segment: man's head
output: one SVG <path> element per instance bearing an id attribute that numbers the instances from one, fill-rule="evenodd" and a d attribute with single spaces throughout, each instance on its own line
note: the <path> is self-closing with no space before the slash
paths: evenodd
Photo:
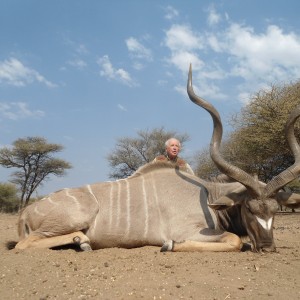
<path id="1" fill-rule="evenodd" d="M 181 149 L 181 145 L 179 141 L 178 140 L 174 138 L 170 138 L 165 142 L 166 150 L 168 157 L 172 160 L 176 159 Z"/>

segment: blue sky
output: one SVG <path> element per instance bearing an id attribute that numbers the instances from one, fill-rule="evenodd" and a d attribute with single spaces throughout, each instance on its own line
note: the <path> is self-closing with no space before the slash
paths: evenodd
<path id="1" fill-rule="evenodd" d="M 193 63 L 193 82 L 197 93 L 211 102 L 219 111 L 225 124 L 231 113 L 239 111 L 253 93 L 274 83 L 300 80 L 300 24 L 299 13 L 300 5 L 298 0 L 272 1 L 262 0 L 184 1 L 176 0 L 172 1 L 112 0 L 107 1 L 51 0 L 0 0 L 0 147 L 9 146 L 18 138 L 32 136 L 43 136 L 50 142 L 62 144 L 66 149 L 58 155 L 72 164 L 73 168 L 62 178 L 51 177 L 37 193 L 44 194 L 65 187 L 71 187 L 108 180 L 109 168 L 106 157 L 114 148 L 119 137 L 135 137 L 137 131 L 162 127 L 191 135 L 182 156 L 189 157 L 209 144 L 212 127 L 210 116 L 191 102 L 186 95 L 186 82 L 189 63 Z M 12 171 L 0 167 L 0 182 L 7 182 Z"/>

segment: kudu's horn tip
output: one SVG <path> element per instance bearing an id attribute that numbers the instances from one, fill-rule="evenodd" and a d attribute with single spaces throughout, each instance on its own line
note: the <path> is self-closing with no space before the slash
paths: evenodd
<path id="1" fill-rule="evenodd" d="M 190 63 L 188 77 L 187 87 L 190 88 L 192 88 L 192 63 Z"/>

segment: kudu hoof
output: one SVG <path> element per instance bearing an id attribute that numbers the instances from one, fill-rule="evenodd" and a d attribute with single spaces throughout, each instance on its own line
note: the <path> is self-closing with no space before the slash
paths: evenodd
<path id="1" fill-rule="evenodd" d="M 74 243 L 80 246 L 81 250 L 86 251 L 92 251 L 92 249 L 89 243 L 87 242 L 85 242 L 81 243 L 81 241 L 80 237 L 77 236 L 73 238 Z"/>
<path id="2" fill-rule="evenodd" d="M 92 251 L 92 249 L 90 245 L 86 242 L 81 244 L 80 245 L 81 250 L 86 251 Z"/>
<path id="3" fill-rule="evenodd" d="M 164 241 L 164 243 L 161 248 L 160 252 L 164 252 L 171 251 L 173 250 L 174 242 L 173 240 L 167 240 L 169 241 Z"/>

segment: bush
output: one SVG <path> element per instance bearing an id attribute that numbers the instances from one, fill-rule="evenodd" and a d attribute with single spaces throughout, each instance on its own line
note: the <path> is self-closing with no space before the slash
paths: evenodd
<path id="1" fill-rule="evenodd" d="M 17 189 L 15 185 L 8 183 L 0 183 L 0 212 L 7 213 L 13 213 L 18 212 L 19 208 L 20 201 L 17 195 Z"/>

